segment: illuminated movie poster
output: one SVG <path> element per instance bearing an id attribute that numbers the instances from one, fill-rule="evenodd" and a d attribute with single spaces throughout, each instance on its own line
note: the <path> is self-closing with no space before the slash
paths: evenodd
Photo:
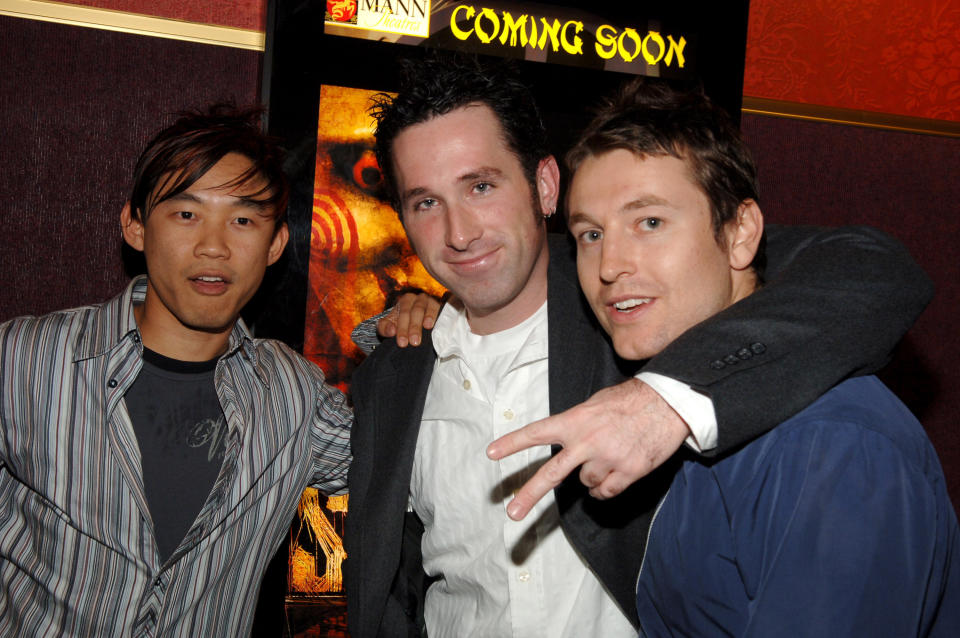
<path id="1" fill-rule="evenodd" d="M 397 291 L 414 288 L 441 295 L 444 291 L 424 269 L 410 247 L 396 213 L 382 195 L 382 177 L 373 152 L 373 122 L 367 111 L 373 91 L 325 85 L 321 87 L 317 123 L 317 147 L 310 234 L 310 250 L 303 354 L 323 368 L 329 382 L 348 392 L 350 374 L 364 356 L 350 339 L 350 332 L 359 322 L 381 312 Z M 345 495 L 328 499 L 309 488 L 298 509 L 298 525 L 291 535 L 289 588 L 291 595 L 336 594 L 342 591 L 342 562 L 345 556 L 341 537 L 348 500 Z"/>
<path id="2" fill-rule="evenodd" d="M 363 356 L 350 339 L 350 331 L 363 320 L 380 313 L 396 291 L 418 288 L 440 296 L 444 291 L 423 268 L 408 243 L 398 216 L 381 194 L 382 177 L 373 152 L 373 121 L 367 112 L 374 91 L 326 86 L 321 87 L 317 133 L 317 151 L 310 236 L 309 282 L 307 294 L 304 355 L 324 369 L 329 381 L 346 391 L 351 373 Z"/>
<path id="3" fill-rule="evenodd" d="M 373 122 L 367 113 L 371 94 L 396 89 L 396 58 L 416 58 L 431 47 L 514 59 L 538 100 L 555 155 L 560 157 L 589 118 L 589 108 L 626 79 L 640 74 L 682 83 L 701 83 L 707 92 L 736 117 L 740 109 L 748 0 L 678 0 L 644 3 L 609 3 L 581 0 L 539 2 L 420 0 L 269 0 L 262 94 L 269 107 L 269 132 L 284 139 L 292 185 L 289 213 L 291 236 L 282 277 L 252 323 L 258 336 L 279 338 L 297 346 L 324 370 L 330 382 L 348 392 L 351 373 L 363 358 L 348 336 L 356 323 L 380 312 L 405 287 L 443 293 L 412 253 L 395 212 L 383 198 L 381 174 L 372 151 Z M 307 489 L 291 527 L 289 541 L 279 556 L 287 575 L 280 597 L 286 619 L 285 636 L 347 636 L 342 574 L 344 517 L 349 515 L 348 497 L 329 498 Z M 276 587 L 264 582 L 260 602 L 277 597 Z"/>
<path id="4" fill-rule="evenodd" d="M 396 213 L 382 195 L 382 177 L 373 152 L 373 119 L 366 113 L 373 91 L 332 86 L 321 87 L 317 125 L 317 147 L 310 234 L 309 270 L 303 354 L 323 368 L 329 382 L 348 392 L 350 374 L 364 356 L 350 339 L 350 332 L 359 322 L 381 312 L 397 291 L 414 288 L 440 296 L 445 291 L 424 269 L 409 245 Z M 328 595 L 342 593 L 342 562 L 345 556 L 341 537 L 348 501 L 346 495 L 327 499 L 311 488 L 305 494 L 298 509 L 298 520 L 291 535 L 288 587 L 292 595 Z"/>

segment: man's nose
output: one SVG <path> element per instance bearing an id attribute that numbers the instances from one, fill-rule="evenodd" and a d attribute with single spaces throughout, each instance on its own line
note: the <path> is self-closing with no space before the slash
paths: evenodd
<path id="1" fill-rule="evenodd" d="M 464 251 L 468 249 L 471 243 L 482 235 L 483 231 L 474 212 L 468 206 L 460 205 L 451 205 L 447 212 L 446 236 L 445 240 L 448 246 L 459 251 Z"/>

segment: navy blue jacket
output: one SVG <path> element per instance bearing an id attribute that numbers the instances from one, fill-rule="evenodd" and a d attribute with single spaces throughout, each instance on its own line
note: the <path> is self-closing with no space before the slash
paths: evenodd
<path id="1" fill-rule="evenodd" d="M 803 411 L 721 461 L 711 463 L 700 460 L 684 462 L 655 516 L 638 583 L 638 614 L 645 636 L 835 637 L 850 636 L 960 636 L 960 531 L 937 456 L 920 423 L 880 381 L 873 376 L 856 378 L 840 384 Z"/>

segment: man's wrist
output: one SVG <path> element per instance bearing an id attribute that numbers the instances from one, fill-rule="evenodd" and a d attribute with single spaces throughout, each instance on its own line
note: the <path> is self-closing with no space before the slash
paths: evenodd
<path id="1" fill-rule="evenodd" d="M 641 372 L 635 377 L 652 388 L 685 422 L 689 430 L 685 443 L 696 452 L 702 453 L 716 447 L 718 436 L 717 420 L 712 400 L 684 383 L 657 373 Z"/>

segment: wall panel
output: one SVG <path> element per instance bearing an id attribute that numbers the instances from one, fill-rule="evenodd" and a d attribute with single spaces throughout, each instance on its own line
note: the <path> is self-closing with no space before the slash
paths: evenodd
<path id="1" fill-rule="evenodd" d="M 854 110 L 960 122 L 960 5 L 954 0 L 914 0 L 908 3 L 895 0 L 751 0 L 743 94 L 750 97 Z M 263 30 L 266 0 L 154 0 L 66 0 L 70 4 L 132 12 L 188 21 Z"/>
<path id="2" fill-rule="evenodd" d="M 955 322 L 960 303 L 960 269 L 955 251 L 960 242 L 960 139 L 800 121 L 744 114 L 742 124 L 747 142 L 754 151 L 760 174 L 761 206 L 768 222 L 831 225 L 866 224 L 881 228 L 901 240 L 935 282 L 935 298 L 897 350 L 894 360 L 881 376 L 909 406 L 925 426 L 940 455 L 955 506 L 960 504 L 960 432 L 956 425 L 956 415 L 960 413 L 960 397 L 955 390 L 960 373 L 960 333 Z"/>
<path id="3" fill-rule="evenodd" d="M 936 119 L 960 121 L 960 5 L 954 0 L 914 0 L 910 2 L 895 0 L 751 0 L 744 85 L 744 95 L 810 104 Z"/>
<path id="4" fill-rule="evenodd" d="M 126 282 L 121 256 L 119 218 L 137 154 L 158 128 L 172 121 L 172 113 L 223 98 L 245 103 L 256 102 L 261 53 L 0 16 L 0 129 L 4 132 L 0 157 L 0 214 L 6 232 L 0 252 L 0 320 L 24 313 L 38 313 L 103 300 Z"/>

